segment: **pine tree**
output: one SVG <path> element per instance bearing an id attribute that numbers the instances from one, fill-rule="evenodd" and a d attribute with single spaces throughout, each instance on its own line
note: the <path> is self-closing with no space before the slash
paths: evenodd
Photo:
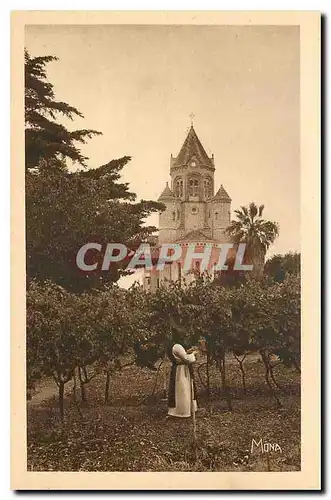
<path id="1" fill-rule="evenodd" d="M 25 140 L 26 168 L 35 168 L 39 166 L 41 159 L 53 161 L 47 165 L 65 169 L 65 160 L 69 159 L 85 167 L 87 158 L 81 152 L 76 143 L 84 143 L 95 135 L 100 135 L 101 132 L 89 129 L 69 131 L 66 127 L 58 122 L 57 118 L 61 115 L 72 120 L 76 117 L 84 117 L 75 107 L 64 102 L 56 101 L 54 91 L 54 86 L 47 80 L 46 65 L 53 61 L 57 61 L 57 57 L 49 56 L 31 57 L 26 49 L 25 54 Z"/>
<path id="2" fill-rule="evenodd" d="M 119 182 L 122 168 L 129 162 L 130 157 L 122 157 L 98 168 L 73 172 L 69 172 L 50 167 L 46 162 L 42 162 L 37 172 L 33 171 L 26 172 L 26 234 L 27 256 L 27 279 L 35 278 L 40 281 L 49 279 L 66 288 L 75 291 L 80 291 L 98 288 L 110 282 L 116 282 L 124 272 L 123 268 L 129 263 L 124 261 L 110 267 L 109 271 L 101 271 L 101 265 L 107 242 L 121 243 L 134 249 L 151 234 L 156 231 L 156 227 L 144 225 L 145 219 L 152 213 L 165 208 L 162 204 L 153 201 L 143 200 L 135 202 L 136 195 L 129 191 L 128 184 Z M 84 272 L 78 269 L 76 262 L 77 253 L 81 246 L 90 242 L 102 244 L 102 252 L 89 251 L 88 263 L 99 262 L 96 271 Z"/>
<path id="3" fill-rule="evenodd" d="M 143 200 L 136 202 L 136 194 L 129 191 L 129 184 L 121 182 L 121 171 L 130 160 L 129 156 L 113 160 L 97 168 L 69 171 L 66 164 L 67 159 L 86 167 L 86 158 L 75 145 L 77 141 L 83 143 L 98 132 L 89 129 L 70 132 L 58 122 L 60 114 L 73 120 L 83 116 L 77 109 L 66 103 L 56 101 L 53 86 L 46 78 L 46 64 L 58 59 L 54 56 L 32 57 L 26 51 L 25 56 L 25 73 L 26 169 L 26 227 L 27 279 L 36 279 L 42 281 L 49 279 L 68 289 L 79 291 L 99 288 L 108 283 L 117 281 L 127 263 L 123 262 L 102 273 L 100 264 L 95 272 L 84 272 L 78 269 L 76 262 L 77 253 L 80 247 L 90 242 L 101 244 L 104 251 L 108 242 L 121 243 L 130 248 L 135 248 L 157 229 L 153 226 L 145 226 L 145 220 L 151 213 L 164 209 L 164 205 L 156 202 Z M 103 254 L 95 256 L 90 252 L 91 258 L 101 261 Z"/>

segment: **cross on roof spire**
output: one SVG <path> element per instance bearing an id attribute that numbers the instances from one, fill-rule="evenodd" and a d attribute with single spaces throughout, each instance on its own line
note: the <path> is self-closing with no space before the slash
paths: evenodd
<path id="1" fill-rule="evenodd" d="M 195 115 L 192 111 L 192 114 L 191 112 L 189 116 L 191 121 L 191 126 L 193 126 L 193 121 L 195 117 Z"/>

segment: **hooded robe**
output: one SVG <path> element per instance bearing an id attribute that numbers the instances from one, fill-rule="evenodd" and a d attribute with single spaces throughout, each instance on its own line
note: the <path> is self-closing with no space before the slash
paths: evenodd
<path id="1" fill-rule="evenodd" d="M 197 409 L 196 396 L 196 390 L 194 380 L 192 363 L 196 361 L 194 354 L 187 354 L 183 346 L 179 344 L 174 344 L 168 353 L 170 359 L 172 363 L 169 386 L 168 397 L 168 415 L 178 417 L 191 417 L 191 387 L 193 384 L 193 405 L 195 411 Z"/>

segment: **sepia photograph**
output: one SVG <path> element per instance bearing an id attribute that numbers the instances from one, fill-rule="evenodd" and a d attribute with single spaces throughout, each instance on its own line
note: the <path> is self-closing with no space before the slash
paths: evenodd
<path id="1" fill-rule="evenodd" d="M 304 347 L 303 307 L 310 307 L 301 294 L 309 279 L 303 268 L 304 236 L 319 225 L 315 209 L 317 181 L 309 181 L 308 174 L 318 176 L 319 164 L 312 154 L 309 173 L 303 174 L 302 125 L 303 34 L 299 22 L 261 22 L 216 22 L 170 21 L 166 16 L 125 21 L 104 22 L 101 15 L 76 22 L 67 21 L 23 21 L 19 59 L 24 79 L 16 98 L 25 103 L 17 115 L 24 125 L 24 149 L 17 166 L 23 184 L 18 194 L 24 247 L 18 306 L 23 316 L 19 343 L 22 374 L 17 404 L 21 404 L 26 474 L 74 472 L 76 489 L 85 473 L 237 473 L 229 484 L 218 479 L 213 489 L 255 489 L 239 480 L 253 473 L 303 473 L 303 415 L 318 427 L 318 400 L 310 418 L 302 399 L 314 375 L 319 393 L 317 365 L 301 364 L 308 347 Z M 310 466 L 315 470 L 310 488 L 318 488 L 318 441 L 315 434 Z M 303 186 L 310 182 L 312 216 L 303 218 L 302 207 L 307 198 Z M 311 359 L 318 359 L 318 337 L 314 340 Z M 320 336 L 318 322 L 308 335 Z M 209 489 L 205 481 L 190 488 Z M 318 26 L 318 14 L 311 16 Z M 311 133 L 318 140 L 318 129 Z M 121 490 L 130 487 L 123 481 Z"/>

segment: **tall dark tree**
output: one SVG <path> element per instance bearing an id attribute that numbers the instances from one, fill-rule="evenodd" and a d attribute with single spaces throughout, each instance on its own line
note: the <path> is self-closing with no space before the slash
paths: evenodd
<path id="1" fill-rule="evenodd" d="M 144 221 L 151 213 L 162 209 L 164 205 L 151 201 L 142 200 L 135 203 L 135 194 L 130 192 L 127 184 L 118 182 L 121 170 L 130 158 L 125 157 L 118 160 L 114 160 L 96 169 L 71 173 L 51 168 L 47 165 L 41 165 L 38 172 L 26 172 L 26 211 L 27 277 L 41 280 L 50 279 L 66 288 L 76 291 L 80 291 L 99 287 L 109 282 L 114 282 L 118 280 L 127 264 L 123 261 L 112 265 L 108 271 L 100 270 L 107 242 L 121 243 L 130 248 L 135 248 L 157 229 L 153 226 L 145 226 Z M 84 272 L 77 267 L 76 260 L 77 253 L 82 246 L 90 242 L 102 244 L 101 252 L 90 250 L 85 260 L 89 263 L 98 263 L 95 271 Z"/>
<path id="2" fill-rule="evenodd" d="M 164 209 L 164 205 L 151 201 L 142 200 L 136 203 L 136 195 L 129 190 L 129 185 L 120 181 L 122 168 L 131 160 L 128 156 L 111 161 L 97 168 L 70 171 L 67 167 L 66 160 L 71 160 L 84 166 L 87 159 L 75 145 L 77 141 L 82 143 L 98 132 L 89 129 L 70 132 L 57 121 L 60 114 L 72 119 L 83 116 L 77 109 L 65 103 L 56 101 L 52 84 L 47 81 L 45 65 L 57 58 L 51 56 L 32 58 L 26 51 L 25 58 L 25 79 L 26 83 L 25 104 L 26 126 L 26 216 L 27 279 L 35 278 L 40 281 L 49 279 L 70 290 L 81 291 L 102 286 L 107 283 L 117 281 L 127 263 L 122 262 L 111 266 L 109 271 L 101 271 L 101 262 L 108 242 L 121 243 L 130 248 L 135 248 L 157 229 L 153 226 L 145 226 L 145 219 L 153 212 Z M 90 250 L 87 259 L 98 264 L 96 271 L 84 272 L 78 268 L 76 261 L 77 251 L 87 243 L 98 243 L 102 245 L 102 250 L 99 254 Z"/>
<path id="3" fill-rule="evenodd" d="M 37 167 L 42 159 L 48 160 L 53 159 L 51 165 L 61 168 L 65 168 L 65 160 L 69 159 L 85 167 L 87 159 L 76 145 L 78 143 L 84 143 L 93 136 L 102 134 L 92 129 L 85 129 L 70 131 L 62 124 L 57 121 L 58 117 L 65 117 L 71 119 L 84 116 L 75 107 L 55 99 L 54 86 L 47 80 L 46 65 L 53 61 L 57 61 L 57 58 L 53 56 L 31 57 L 28 51 L 25 51 L 25 146 L 26 168 Z"/>
<path id="4" fill-rule="evenodd" d="M 277 254 L 268 259 L 265 265 L 264 272 L 267 276 L 273 277 L 275 281 L 280 282 L 284 281 L 287 274 L 296 275 L 300 275 L 300 253 L 294 252 L 293 253 L 289 252 L 289 253 L 283 255 Z"/>

